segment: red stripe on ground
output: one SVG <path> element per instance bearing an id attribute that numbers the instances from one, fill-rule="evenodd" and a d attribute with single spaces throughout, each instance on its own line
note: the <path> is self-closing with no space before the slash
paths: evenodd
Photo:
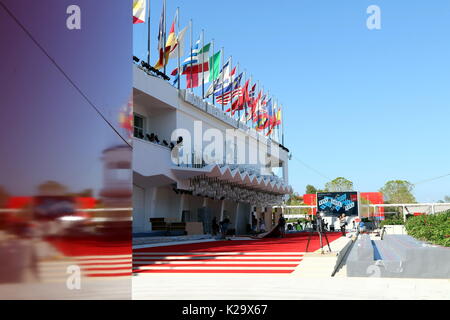
<path id="1" fill-rule="evenodd" d="M 292 267 L 294 268 L 298 266 L 298 264 L 152 264 L 148 265 L 133 265 L 133 268 L 146 267 L 203 267 L 207 268 L 212 267 L 228 267 L 232 268 L 239 267 Z M 148 270 L 146 269 L 138 269 L 141 270 Z"/>
<path id="2" fill-rule="evenodd" d="M 132 276 L 132 272 L 126 272 L 122 273 L 105 273 L 87 274 L 88 277 L 111 277 L 128 276 Z"/>
<path id="3" fill-rule="evenodd" d="M 104 258 L 76 258 L 76 260 L 80 262 L 87 261 L 93 261 L 93 260 L 97 261 L 101 261 L 118 260 L 127 260 L 127 261 L 132 259 L 132 258 L 131 254 L 130 257 L 122 257 Z"/>
<path id="4" fill-rule="evenodd" d="M 166 246 L 146 248 L 134 249 L 133 252 L 150 252 L 154 253 L 161 252 L 167 253 L 168 252 L 217 252 L 221 253 L 232 252 L 247 252 L 254 253 L 261 252 L 265 253 L 270 252 L 305 252 L 308 239 L 310 233 L 301 233 L 299 234 L 293 234 L 289 235 L 285 238 L 269 238 L 250 240 L 217 241 Z M 308 251 L 311 252 L 315 251 L 320 248 L 319 236 L 315 233 L 311 238 Z M 336 232 L 334 233 L 327 233 L 327 236 L 330 242 L 331 242 L 341 237 L 341 233 Z"/>
<path id="5" fill-rule="evenodd" d="M 132 260 L 128 260 L 130 261 L 121 262 L 117 262 L 103 263 L 81 263 L 78 265 L 85 266 L 99 266 L 114 265 L 127 264 L 131 264 L 132 262 Z"/>
<path id="6" fill-rule="evenodd" d="M 164 257 L 168 256 L 175 257 L 173 256 L 186 257 L 237 257 L 241 256 L 250 257 L 301 257 L 305 256 L 303 254 L 299 254 L 275 255 L 265 254 L 267 255 L 255 254 L 217 254 L 213 255 L 209 254 L 201 255 L 203 254 L 186 254 L 180 255 L 182 254 L 170 254 L 170 252 L 167 253 L 169 254 L 159 255 L 133 255 L 133 258 L 152 257 Z"/>
<path id="7" fill-rule="evenodd" d="M 273 262 L 277 261 L 294 262 L 298 262 L 302 260 L 303 259 L 284 259 L 280 260 L 274 259 L 145 259 L 139 260 L 141 259 L 136 259 L 132 261 L 134 262 L 138 262 L 161 261 L 165 262 L 168 261 L 194 261 L 196 260 L 203 261 L 232 262 L 237 261 L 237 262 L 241 261 L 256 262 Z"/>
<path id="8" fill-rule="evenodd" d="M 109 268 L 101 268 L 103 267 L 95 268 L 82 268 L 82 271 L 88 272 L 91 271 L 102 271 L 125 270 L 131 270 L 131 264 L 129 267 L 125 267 Z"/>
<path id="9" fill-rule="evenodd" d="M 168 269 L 164 270 L 133 270 L 133 273 L 291 273 L 295 270 L 179 270 Z"/>

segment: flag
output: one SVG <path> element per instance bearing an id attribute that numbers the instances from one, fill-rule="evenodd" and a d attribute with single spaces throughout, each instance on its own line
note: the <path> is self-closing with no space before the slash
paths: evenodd
<path id="1" fill-rule="evenodd" d="M 163 6 L 159 24 L 158 39 L 158 46 L 157 48 L 159 53 L 159 57 L 158 61 L 156 65 L 159 66 L 159 65 L 163 65 L 164 61 L 164 57 L 165 43 L 164 44 L 166 34 L 165 29 L 165 2 L 163 2 Z"/>
<path id="2" fill-rule="evenodd" d="M 197 63 L 197 57 L 201 43 L 202 39 L 200 37 L 195 44 L 191 49 L 191 53 L 189 57 L 184 60 L 180 67 L 181 69 L 180 71 L 178 67 L 174 69 L 171 73 L 172 76 L 175 76 L 179 74 L 179 73 L 184 74 L 185 74 L 185 72 L 186 68 L 192 64 Z"/>
<path id="3" fill-rule="evenodd" d="M 169 59 L 174 58 L 178 58 L 178 50 L 180 54 L 180 57 L 184 55 L 184 37 L 188 28 L 187 26 L 179 32 L 176 38 L 175 44 L 171 49 L 170 53 L 169 54 Z"/>
<path id="4" fill-rule="evenodd" d="M 258 105 L 260 100 L 262 96 L 262 92 L 261 90 L 256 98 L 254 97 L 256 93 L 256 85 L 255 83 L 250 92 L 249 91 L 250 100 L 249 111 L 247 111 L 246 116 L 246 122 L 251 120 L 255 119 L 257 105 Z"/>
<path id="5" fill-rule="evenodd" d="M 267 107 L 268 115 L 268 129 L 269 129 L 266 135 L 269 136 L 272 132 L 275 127 L 276 121 L 276 103 L 271 103 L 270 106 Z"/>
<path id="6" fill-rule="evenodd" d="M 188 86 L 188 88 L 199 87 L 203 82 L 206 83 L 212 81 L 217 78 L 219 71 L 219 67 L 221 59 L 221 51 L 216 52 L 214 55 L 208 58 L 208 54 L 205 50 L 209 50 L 210 43 L 199 52 L 197 59 L 192 61 L 197 61 L 197 63 L 192 65 L 188 64 L 184 69 L 182 73 L 186 75 Z M 211 71 L 214 67 L 214 72 Z M 202 60 L 204 62 L 202 65 Z"/>
<path id="7" fill-rule="evenodd" d="M 146 13 L 146 0 L 133 0 L 133 24 L 145 23 Z"/>
<path id="8" fill-rule="evenodd" d="M 160 54 L 159 59 L 156 65 L 155 64 L 155 69 L 160 69 L 166 66 L 168 62 L 170 53 L 171 52 L 173 51 L 177 42 L 176 39 L 177 41 L 175 34 L 175 25 L 176 19 L 174 19 L 169 33 L 169 37 L 167 39 L 164 50 L 160 49 Z"/>
<path id="9" fill-rule="evenodd" d="M 252 116 L 253 122 L 255 122 L 259 121 L 262 116 L 264 116 L 265 112 L 265 107 L 267 103 L 267 95 L 260 91 L 260 92 L 255 102 L 255 106 L 254 107 Z"/>
<path id="10" fill-rule="evenodd" d="M 270 135 L 276 127 L 278 127 L 281 123 L 282 119 L 281 110 L 281 106 L 276 105 L 278 106 L 275 108 L 274 106 L 274 110 L 276 110 L 274 117 L 269 130 L 267 134 L 268 135 Z"/>
<path id="11" fill-rule="evenodd" d="M 233 69 L 230 74 L 231 61 L 229 58 L 228 60 L 223 66 L 221 70 L 220 69 L 220 61 L 216 61 L 218 62 L 217 67 L 215 64 L 214 69 L 214 80 L 208 89 L 205 95 L 207 97 L 208 97 L 218 90 L 222 88 L 222 83 L 227 83 L 231 82 L 230 75 L 232 78 L 235 74 L 236 70 L 236 68 Z"/>
<path id="12" fill-rule="evenodd" d="M 210 43 L 201 48 L 193 50 L 192 56 L 185 60 L 188 64 L 187 63 L 183 69 L 182 74 L 186 74 L 187 88 L 194 88 L 200 86 L 204 80 L 209 80 L 209 57 Z"/>
<path id="13" fill-rule="evenodd" d="M 238 99 L 235 100 L 232 104 L 232 115 L 234 115 L 235 111 L 243 110 L 249 103 L 250 101 L 250 97 L 248 88 L 249 86 L 250 80 L 247 80 L 244 86 L 241 90 L 241 92 Z"/>
<path id="14" fill-rule="evenodd" d="M 221 104 L 224 104 L 222 100 L 222 96 L 229 91 L 231 91 L 233 78 L 235 74 L 236 68 L 233 68 L 233 69 L 230 74 L 230 61 L 232 60 L 228 60 L 228 62 L 224 65 L 220 74 L 220 77 L 216 80 L 216 84 L 214 86 L 214 96 L 215 98 L 219 97 L 219 101 L 217 101 Z"/>
<path id="15" fill-rule="evenodd" d="M 228 84 L 225 88 L 225 85 L 222 90 L 217 90 L 219 91 L 215 94 L 217 102 L 222 105 L 226 105 L 231 102 L 232 98 L 240 95 L 242 90 L 240 84 L 243 74 L 242 72 L 238 77 Z M 231 111 L 231 109 L 228 109 L 227 112 Z"/>
<path id="16" fill-rule="evenodd" d="M 259 110 L 256 117 L 257 121 L 256 129 L 259 130 L 263 130 L 269 127 L 270 124 L 271 114 L 273 114 L 272 101 L 272 99 L 266 100 L 264 99 L 260 109 Z"/>
<path id="17" fill-rule="evenodd" d="M 279 107 L 278 108 L 276 115 L 276 121 L 275 126 L 279 126 L 281 124 L 282 120 L 282 113 L 281 106 Z"/>

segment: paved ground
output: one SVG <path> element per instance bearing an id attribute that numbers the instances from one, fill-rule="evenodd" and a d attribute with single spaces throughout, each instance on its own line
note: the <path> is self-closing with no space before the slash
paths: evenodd
<path id="1" fill-rule="evenodd" d="M 226 299 L 377 299 L 450 299 L 450 280 L 365 278 L 346 278 L 345 268 L 341 269 L 334 277 L 330 277 L 337 260 L 336 253 L 348 243 L 349 239 L 343 237 L 333 238 L 331 245 L 332 252 L 321 255 L 316 244 L 313 253 L 305 253 L 304 238 L 297 239 L 301 244 L 293 242 L 285 245 L 276 245 L 278 239 L 273 239 L 273 249 L 278 248 L 277 251 L 267 250 L 267 243 L 259 249 L 270 257 L 251 257 L 261 259 L 272 259 L 274 266 L 264 266 L 262 272 L 245 272 L 239 271 L 242 267 L 225 266 L 223 270 L 208 272 L 204 271 L 214 269 L 210 263 L 224 263 L 215 261 L 228 258 L 214 259 L 206 256 L 205 266 L 199 266 L 193 271 L 188 272 L 177 264 L 181 263 L 174 253 L 184 247 L 177 246 L 172 249 L 168 247 L 161 247 L 149 250 L 141 249 L 141 255 L 134 254 L 134 270 L 139 270 L 140 265 L 135 262 L 141 260 L 144 252 L 150 253 L 154 263 L 165 265 L 159 270 L 155 271 L 153 263 L 148 269 L 153 269 L 153 272 L 137 272 L 132 280 L 133 294 L 133 299 L 179 299 L 183 300 Z M 226 252 L 230 254 L 233 250 L 231 246 L 227 248 L 224 243 L 219 245 L 209 242 L 201 245 L 195 249 L 200 254 L 222 253 Z M 299 257 L 286 256 L 286 259 L 298 259 L 296 267 L 283 267 L 290 272 L 280 273 L 271 272 L 267 269 L 278 270 L 280 264 L 291 264 L 280 257 L 276 257 L 276 253 L 280 254 L 289 249 L 288 255 L 299 255 Z M 235 248 L 244 249 L 248 251 L 240 250 L 239 260 L 244 260 L 248 254 L 255 254 L 256 243 L 245 247 L 236 244 Z M 155 249 L 158 255 L 168 255 L 154 259 Z M 173 260 L 174 265 L 167 264 L 166 259 Z M 184 255 L 188 254 L 185 250 L 177 254 Z M 265 261 L 255 261 L 255 263 L 267 264 Z M 303 249 L 293 252 L 292 247 Z M 231 269 L 238 272 L 222 272 Z M 249 270 L 257 270 L 252 265 Z M 193 269 L 192 265 L 184 268 Z M 231 264 L 237 263 L 232 259 Z M 197 265 L 197 258 L 193 263 Z"/>

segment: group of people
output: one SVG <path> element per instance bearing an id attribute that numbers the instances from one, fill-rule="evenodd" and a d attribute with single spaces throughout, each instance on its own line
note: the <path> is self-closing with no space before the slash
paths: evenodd
<path id="1" fill-rule="evenodd" d="M 158 136 L 159 135 L 157 135 L 153 133 L 149 134 L 145 134 L 145 137 L 144 134 L 141 132 L 136 130 L 135 132 L 135 136 L 138 138 L 142 139 L 146 138 L 148 141 L 159 145 L 163 145 L 172 149 L 176 146 L 175 145 L 181 144 L 183 141 L 183 137 L 182 139 L 181 135 L 175 143 L 173 142 L 168 143 L 165 139 L 161 142 Z"/>
<path id="2" fill-rule="evenodd" d="M 231 222 L 229 216 L 225 216 L 223 220 L 218 223 L 216 217 L 213 218 L 212 223 L 212 231 L 213 235 L 220 234 L 223 239 L 226 238 L 229 228 Z M 261 216 L 258 220 L 253 213 L 251 227 L 253 232 L 257 232 L 259 226 L 259 232 L 267 232 L 266 227 L 264 219 Z M 282 213 L 278 220 L 278 226 L 280 237 L 284 238 L 286 235 L 286 226 L 287 222 Z M 346 226 L 348 225 L 346 216 L 347 215 L 343 214 L 339 216 L 339 223 L 342 236 L 346 236 Z M 329 225 L 324 219 L 320 219 L 321 226 L 320 230 L 324 232 L 328 230 Z M 364 222 L 361 221 L 359 224 L 359 228 L 360 232 L 365 231 L 365 227 Z M 353 228 L 355 228 L 355 223 L 353 220 Z M 317 222 L 314 229 L 317 230 Z"/>
<path id="3" fill-rule="evenodd" d="M 228 232 L 229 226 L 231 222 L 229 216 L 225 216 L 225 218 L 221 221 L 218 224 L 217 222 L 217 218 L 215 217 L 213 217 L 212 224 L 212 232 L 214 236 L 219 234 L 220 232 L 221 238 L 225 239 Z"/>

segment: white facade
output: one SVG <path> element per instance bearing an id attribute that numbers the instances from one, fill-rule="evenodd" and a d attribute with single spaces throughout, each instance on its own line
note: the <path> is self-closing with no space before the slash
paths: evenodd
<path id="1" fill-rule="evenodd" d="M 165 81 L 149 75 L 134 64 L 134 114 L 140 118 L 138 132 L 144 136 L 135 136 L 133 143 L 133 233 L 152 231 L 150 218 L 164 218 L 170 221 L 179 222 L 183 220 L 187 222 L 197 221 L 199 208 L 206 208 L 219 222 L 227 215 L 231 221 L 230 228 L 235 229 L 237 234 L 244 234 L 247 230 L 247 224 L 251 223 L 251 211 L 272 213 L 266 207 L 281 204 L 282 197 L 292 191 L 288 184 L 288 150 L 225 114 L 221 110 L 183 90 L 178 90 Z M 150 141 L 152 133 L 158 137 L 159 144 Z M 179 136 L 183 137 L 183 143 L 176 144 Z M 174 144 L 174 147 L 164 145 L 163 141 Z M 275 176 L 274 170 L 282 173 L 281 177 Z"/>

